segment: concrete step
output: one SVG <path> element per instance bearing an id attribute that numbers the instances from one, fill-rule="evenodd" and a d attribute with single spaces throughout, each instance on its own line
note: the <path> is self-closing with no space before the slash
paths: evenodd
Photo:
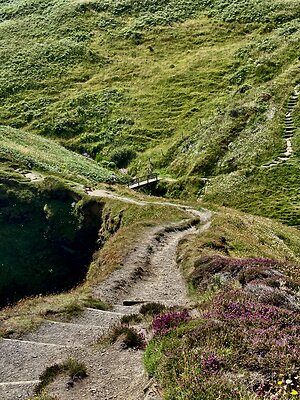
<path id="1" fill-rule="evenodd" d="M 81 324 L 57 322 L 55 321 L 46 321 L 35 331 L 27 334 L 21 339 L 32 341 L 51 344 L 55 344 L 69 346 L 83 346 L 94 342 L 106 332 L 107 332 L 110 326 L 101 326 L 86 324 L 81 325 Z"/>
<path id="2" fill-rule="evenodd" d="M 10 339 L 5 339 L 0 342 L 0 381 L 7 384 L 7 382 L 26 381 L 31 381 L 38 380 L 40 374 L 44 371 L 46 367 L 55 363 L 60 362 L 64 359 L 68 349 L 64 346 L 60 346 L 49 344 Z"/>
<path id="3" fill-rule="evenodd" d="M 142 304 L 138 304 L 130 306 L 124 306 L 123 304 L 121 305 L 114 305 L 113 310 L 115 310 L 117 312 L 122 314 L 123 315 L 134 314 L 139 313 L 139 312 L 141 305 Z"/>
<path id="4" fill-rule="evenodd" d="M 270 164 L 268 164 L 263 166 L 263 168 L 271 168 L 278 165 L 280 163 L 275 162 L 277 163 L 274 162 Z"/>
<path id="5" fill-rule="evenodd" d="M 102 327 L 106 329 L 108 329 L 106 328 L 115 324 L 119 321 L 123 314 L 112 311 L 107 311 L 90 308 L 86 308 L 83 313 L 77 318 L 71 321 L 74 323 L 82 325 L 90 325 Z"/>

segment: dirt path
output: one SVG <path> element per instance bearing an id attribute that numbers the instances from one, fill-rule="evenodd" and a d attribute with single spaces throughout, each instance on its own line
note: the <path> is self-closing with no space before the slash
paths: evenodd
<path id="1" fill-rule="evenodd" d="M 117 200 L 124 202 L 141 206 L 150 205 L 168 206 L 171 207 L 183 210 L 185 210 L 190 213 L 194 216 L 199 217 L 203 222 L 207 222 L 211 217 L 212 213 L 207 210 L 200 211 L 194 209 L 190 206 L 170 202 L 162 201 L 148 201 L 133 199 L 129 197 L 119 195 L 110 191 L 101 189 L 97 189 L 95 190 L 87 190 L 87 195 L 94 197 L 100 197 L 109 198 Z"/>
<path id="2" fill-rule="evenodd" d="M 192 228 L 188 219 L 177 225 L 161 226 L 149 229 L 126 259 L 123 268 L 112 273 L 107 280 L 94 288 L 94 295 L 109 302 L 114 306 L 111 312 L 86 308 L 82 316 L 67 323 L 48 320 L 36 331 L 19 338 L 13 338 L 0 342 L 0 392 L 2 400 L 27 400 L 45 367 L 61 361 L 71 356 L 85 363 L 89 376 L 71 387 L 66 377 L 59 377 L 49 388 L 49 393 L 56 396 L 61 400 L 99 399 L 106 400 L 112 399 L 151 400 L 160 400 L 161 396 L 154 382 L 150 382 L 144 371 L 141 351 L 125 350 L 117 343 L 105 349 L 93 345 L 99 336 L 108 333 L 113 325 L 120 321 L 121 317 L 138 311 L 139 305 L 125 306 L 129 301 L 160 302 L 169 305 L 189 305 L 189 300 L 185 285 L 176 264 L 176 251 L 179 240 L 188 235 L 196 232 L 196 228 Z M 155 201 L 154 204 L 162 204 L 187 210 L 193 217 L 198 216 L 202 222 L 201 229 L 208 229 L 212 212 L 195 210 L 187 206 Z M 142 206 L 153 203 L 135 200 L 128 197 L 122 197 L 108 191 L 89 191 L 90 196 L 110 197 Z M 145 330 L 147 326 L 140 326 L 140 330 Z"/>

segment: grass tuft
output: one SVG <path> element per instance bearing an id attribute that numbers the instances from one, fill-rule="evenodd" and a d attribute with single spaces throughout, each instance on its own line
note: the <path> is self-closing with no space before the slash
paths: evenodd
<path id="1" fill-rule="evenodd" d="M 131 327 L 120 325 L 122 326 L 117 326 L 113 328 L 112 332 L 110 334 L 109 339 L 110 343 L 114 343 L 118 341 L 122 342 L 121 343 L 121 346 L 125 349 L 132 349 L 136 350 L 140 349 L 144 349 L 146 344 L 145 340 L 144 335 L 140 333 L 135 329 Z"/>
<path id="2" fill-rule="evenodd" d="M 70 379 L 74 382 L 82 379 L 88 376 L 86 366 L 82 363 L 72 358 L 70 358 L 63 363 L 59 364 L 55 364 L 51 366 L 46 368 L 46 369 L 40 376 L 40 382 L 35 388 L 35 394 L 40 395 L 43 391 L 50 383 L 54 381 L 57 376 L 64 373 L 69 375 Z"/>
<path id="3" fill-rule="evenodd" d="M 148 315 L 153 316 L 159 314 L 160 314 L 165 311 L 166 307 L 162 304 L 153 302 L 154 303 L 147 303 L 142 305 L 139 312 L 143 315 Z"/>

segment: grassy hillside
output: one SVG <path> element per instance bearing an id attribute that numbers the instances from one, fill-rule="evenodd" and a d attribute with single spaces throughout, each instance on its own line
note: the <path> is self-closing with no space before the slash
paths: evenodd
<path id="1" fill-rule="evenodd" d="M 126 166 L 126 161 L 131 159 L 130 170 L 132 174 L 141 174 L 151 167 L 178 178 L 178 182 L 165 189 L 170 196 L 197 194 L 203 186 L 202 177 L 217 176 L 208 195 L 207 200 L 278 218 L 294 225 L 300 223 L 295 203 L 299 201 L 297 177 L 299 161 L 299 129 L 295 132 L 293 141 L 295 152 L 289 164 L 266 173 L 254 168 L 278 155 L 284 146 L 283 137 L 285 106 L 292 89 L 299 80 L 299 1 L 256 1 L 187 0 L 135 1 L 78 1 L 52 0 L 48 2 L 15 0 L 1 2 L 0 23 L 1 56 L 0 101 L 0 123 L 48 137 L 77 152 L 88 152 L 104 166 Z M 115 155 L 116 149 L 124 155 L 125 162 L 120 163 Z M 299 105 L 294 112 L 295 125 L 299 120 Z M 290 177 L 288 182 L 283 178 L 286 174 Z"/>
<path id="2" fill-rule="evenodd" d="M 55 175 L 88 185 L 103 182 L 111 181 L 113 173 L 102 167 L 94 161 L 67 149 L 51 140 L 30 133 L 25 131 L 9 128 L 10 127 L 0 126 L 0 157 L 2 161 L 1 169 L 6 165 L 15 166 L 15 169 L 26 171 L 35 170 L 41 171 L 47 175 Z"/>
<path id="3" fill-rule="evenodd" d="M 195 305 L 197 317 L 191 319 L 184 310 L 181 324 L 171 323 L 171 329 L 154 335 L 146 350 L 145 363 L 148 372 L 161 382 L 166 399 L 289 400 L 300 394 L 299 343 L 299 294 L 300 230 L 285 225 L 300 226 L 300 99 L 294 103 L 291 117 L 295 128 L 291 140 L 293 152 L 289 160 L 271 168 L 261 167 L 285 152 L 284 129 L 289 99 L 300 79 L 300 0 L 0 0 L 0 297 L 0 307 L 27 296 L 51 293 L 73 288 L 72 292 L 26 299 L 0 311 L 0 336 L 27 331 L 49 316 L 64 319 L 80 313 L 85 306 L 105 307 L 101 301 L 92 297 L 92 287 L 122 265 L 145 231 L 151 227 L 179 221 L 188 216 L 183 209 L 154 204 L 141 206 L 110 198 L 89 198 L 83 192 L 83 187 L 114 181 L 125 182 L 127 175 L 141 175 L 152 169 L 171 179 L 158 183 L 157 194 L 189 201 L 201 198 L 208 208 L 216 210 L 209 230 L 181 241 L 178 251 L 178 259 Z M 116 185 L 109 190 L 133 196 L 127 188 Z M 32 170 L 42 177 L 34 183 L 25 175 Z M 144 194 L 136 193 L 136 198 L 144 200 Z M 164 325 L 163 316 L 156 323 Z"/>

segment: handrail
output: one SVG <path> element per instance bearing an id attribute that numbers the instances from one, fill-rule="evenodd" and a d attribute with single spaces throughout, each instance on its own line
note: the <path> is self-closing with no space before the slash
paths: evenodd
<path id="1" fill-rule="evenodd" d="M 149 183 L 149 181 L 156 180 L 158 180 L 158 174 L 156 173 L 152 173 L 154 174 L 150 174 L 143 176 L 132 179 L 128 184 L 128 188 L 129 187 L 136 184 L 138 185 L 143 182 Z"/>

